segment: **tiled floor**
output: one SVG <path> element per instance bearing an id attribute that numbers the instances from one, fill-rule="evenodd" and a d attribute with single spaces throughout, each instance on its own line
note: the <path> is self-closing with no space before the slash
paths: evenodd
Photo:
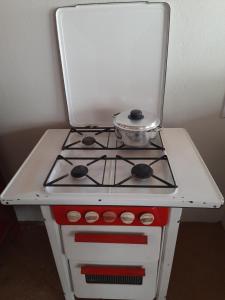
<path id="1" fill-rule="evenodd" d="M 167 300 L 225 300 L 225 232 L 220 224 L 188 223 L 181 224 L 173 268 Z M 43 225 L 31 224 L 23 224 L 18 234 L 17 239 L 9 239 L 5 244 L 0 246 L 0 299 L 9 300 L 64 300 L 47 236 Z"/>

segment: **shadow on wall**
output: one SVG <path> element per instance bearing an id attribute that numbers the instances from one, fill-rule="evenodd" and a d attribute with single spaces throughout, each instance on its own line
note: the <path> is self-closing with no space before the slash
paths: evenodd
<path id="1" fill-rule="evenodd" d="M 224 182 L 225 174 L 225 120 L 220 118 L 217 116 L 210 115 L 182 124 L 189 132 L 192 138 L 203 158 L 214 178 L 224 195 L 225 195 L 225 180 Z"/>
<path id="2" fill-rule="evenodd" d="M 52 105 L 50 100 L 52 99 L 53 103 L 53 107 L 55 110 L 62 109 L 62 114 L 55 117 L 56 121 L 59 116 L 63 120 L 67 120 L 64 122 L 44 122 L 42 126 L 38 127 L 30 127 L 23 129 L 11 131 L 7 133 L 0 134 L 0 171 L 2 174 L 6 183 L 9 181 L 29 154 L 40 138 L 46 129 L 53 128 L 64 128 L 69 127 L 65 124 L 68 122 L 67 107 L 64 92 L 63 78 L 61 70 L 61 65 L 57 39 L 55 15 L 56 6 L 54 9 L 50 10 L 49 14 L 47 31 L 50 31 L 47 37 L 51 39 L 50 44 L 51 55 L 49 57 L 48 71 L 52 69 L 51 76 L 53 79 L 55 90 L 49 101 L 49 105 Z M 42 83 L 42 76 L 37 76 L 37 86 Z M 54 117 L 54 111 L 51 116 L 51 121 Z M 38 31 L 38 28 L 34 27 L 34 30 Z M 26 115 L 23 115 L 24 119 L 26 120 Z M 36 112 L 31 109 L 33 114 Z M 34 87 L 34 93 L 37 91 Z M 27 93 L 27 97 L 29 98 L 29 93 Z M 45 96 L 48 96 L 47 91 Z M 39 56 L 41 62 L 43 61 Z M 50 85 L 53 83 L 49 81 Z M 28 103 L 32 106 L 31 102 Z M 46 113 L 45 115 L 47 119 Z"/>
<path id="3" fill-rule="evenodd" d="M 0 171 L 6 183 L 8 182 L 18 169 L 24 161 L 45 131 L 46 129 L 53 128 L 66 128 L 66 124 L 58 123 L 50 124 L 46 124 L 40 127 L 30 128 L 19 130 L 13 131 L 9 133 L 0 136 Z"/>

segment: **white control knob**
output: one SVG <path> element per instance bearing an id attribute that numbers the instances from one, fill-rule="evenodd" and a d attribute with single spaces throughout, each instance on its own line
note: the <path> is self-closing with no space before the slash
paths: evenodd
<path id="1" fill-rule="evenodd" d="M 135 215 L 131 212 L 123 212 L 120 216 L 120 218 L 122 222 L 122 223 L 126 224 L 130 224 L 133 223 L 134 219 L 135 219 Z"/>
<path id="2" fill-rule="evenodd" d="M 154 215 L 151 213 L 144 213 L 140 216 L 140 220 L 143 225 L 149 225 L 153 223 L 154 219 Z"/>
<path id="3" fill-rule="evenodd" d="M 112 223 L 116 220 L 117 216 L 117 214 L 115 212 L 111 211 L 107 211 L 103 213 L 103 218 L 104 222 L 108 223 Z"/>
<path id="4" fill-rule="evenodd" d="M 90 211 L 85 214 L 85 219 L 87 223 L 96 223 L 94 222 L 98 221 L 99 217 L 99 214 L 96 212 L 94 211 Z"/>
<path id="5" fill-rule="evenodd" d="M 69 211 L 67 214 L 67 218 L 69 222 L 73 222 L 74 223 L 79 221 L 81 217 L 81 213 L 78 211 Z"/>

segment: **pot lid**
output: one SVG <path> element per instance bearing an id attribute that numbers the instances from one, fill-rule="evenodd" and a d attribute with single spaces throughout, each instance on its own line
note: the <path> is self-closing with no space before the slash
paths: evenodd
<path id="1" fill-rule="evenodd" d="M 153 115 L 162 120 L 162 113 L 166 67 L 169 25 L 169 6 L 164 3 L 136 2 L 126 3 L 88 4 L 61 8 L 57 9 L 56 19 L 65 90 L 69 116 L 71 126 L 82 126 L 91 124 L 107 126 L 112 126 L 112 114 L 116 111 L 124 111 L 137 106 L 143 110 L 150 110 Z"/>
<path id="2" fill-rule="evenodd" d="M 147 111 L 143 111 L 138 109 L 134 109 L 120 113 L 113 118 L 114 125 L 120 128 L 128 130 L 141 131 L 146 131 L 154 129 L 160 125 L 160 119 L 155 116 L 151 113 Z"/>

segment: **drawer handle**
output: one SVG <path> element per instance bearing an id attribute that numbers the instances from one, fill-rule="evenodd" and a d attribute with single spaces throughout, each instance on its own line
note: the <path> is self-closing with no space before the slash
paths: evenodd
<path id="1" fill-rule="evenodd" d="M 88 275 L 100 275 L 119 276 L 138 276 L 142 277 L 145 276 L 145 269 L 142 267 L 122 267 L 104 266 L 82 266 L 81 269 L 81 274 Z"/>
<path id="2" fill-rule="evenodd" d="M 80 242 L 99 243 L 110 243 L 129 244 L 145 244 L 145 246 L 148 242 L 148 239 L 146 235 L 140 234 L 118 234 L 98 233 L 85 233 L 77 232 L 79 233 L 75 233 L 75 242 Z"/>

